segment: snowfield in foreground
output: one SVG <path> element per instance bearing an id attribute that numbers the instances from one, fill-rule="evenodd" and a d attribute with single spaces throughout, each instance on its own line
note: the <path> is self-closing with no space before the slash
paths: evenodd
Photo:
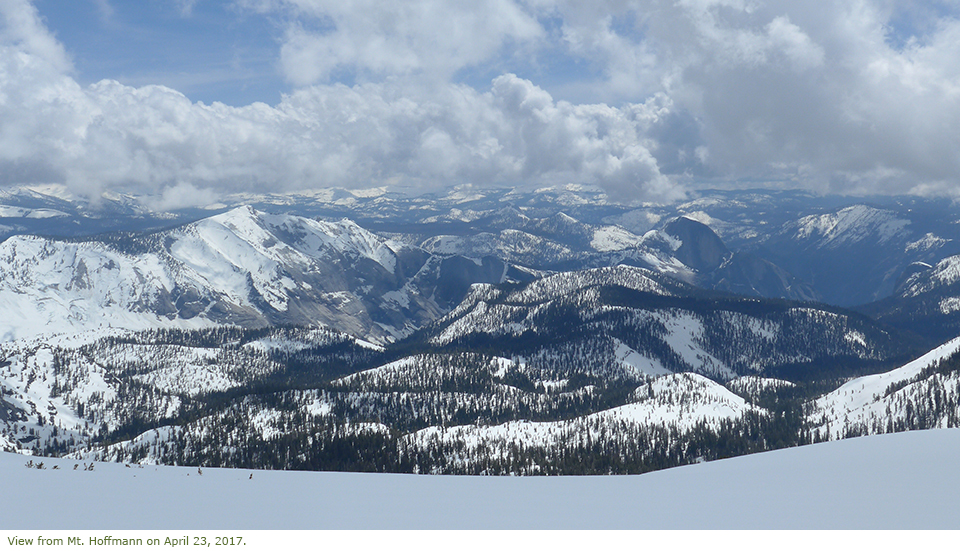
<path id="1" fill-rule="evenodd" d="M 0 454 L 0 471 L 5 489 L 0 511 L 0 530 L 53 529 L 521 529 L 960 529 L 960 473 L 955 464 L 960 452 L 960 429 L 946 429 L 865 437 L 776 451 L 632 476 L 536 477 L 471 477 L 345 473 L 256 471 L 187 467 L 143 467 L 98 463 L 91 472 L 75 461 Z M 29 461 L 45 463 L 43 469 L 25 467 Z"/>

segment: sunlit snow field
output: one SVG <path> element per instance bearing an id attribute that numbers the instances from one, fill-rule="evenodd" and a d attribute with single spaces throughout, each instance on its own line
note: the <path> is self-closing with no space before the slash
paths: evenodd
<path id="1" fill-rule="evenodd" d="M 753 455 L 632 476 L 540 477 L 486 477 L 258 471 L 186 467 L 160 467 L 97 463 L 93 471 L 84 471 L 84 462 L 0 454 L 4 498 L 0 504 L 0 529 L 404 529 L 608 529 L 731 529 L 960 529 L 960 429 L 947 429 L 865 437 Z M 26 468 L 28 462 L 44 461 L 44 469 Z"/>

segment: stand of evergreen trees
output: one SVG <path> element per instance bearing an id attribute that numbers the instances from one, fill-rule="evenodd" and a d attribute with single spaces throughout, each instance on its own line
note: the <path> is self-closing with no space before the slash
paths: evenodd
<path id="1" fill-rule="evenodd" d="M 421 339 L 383 350 L 362 346 L 343 334 L 316 328 L 214 329 L 198 331 L 161 330 L 110 337 L 77 348 L 53 348 L 50 369 L 23 368 L 24 385 L 48 383 L 51 394 L 75 410 L 83 425 L 67 430 L 53 413 L 9 411 L 7 436 L 29 444 L 37 454 L 52 455 L 76 454 L 113 461 L 252 468 L 458 474 L 628 474 L 856 435 L 959 425 L 960 356 L 950 357 L 887 389 L 888 415 L 861 423 L 848 423 L 839 435 L 820 431 L 818 413 L 811 410 L 812 399 L 839 386 L 843 380 L 833 377 L 779 381 L 752 376 L 733 380 L 726 386 L 753 406 L 737 416 L 683 423 L 617 418 L 603 413 L 622 406 L 645 403 L 683 409 L 713 399 L 710 391 L 676 375 L 677 386 L 654 390 L 656 380 L 614 360 L 618 342 L 652 351 L 663 345 L 664 327 L 654 316 L 638 313 L 628 316 L 597 315 L 583 323 L 553 326 L 557 334 L 529 333 L 500 342 L 473 337 L 435 346 Z M 178 378 L 182 370 L 209 375 L 210 387 L 197 387 L 198 378 Z M 522 437 L 521 423 L 537 423 L 537 438 Z M 679 370 L 684 362 L 665 353 L 662 361 Z M 31 415 L 36 417 L 41 427 L 27 427 Z M 750 334 L 762 336 L 767 327 L 757 326 Z M 707 327 L 702 338 L 717 339 Z M 83 390 L 100 379 L 95 392 Z M 730 353 L 754 354 L 745 347 Z M 770 318 L 771 327 L 784 320 Z"/>

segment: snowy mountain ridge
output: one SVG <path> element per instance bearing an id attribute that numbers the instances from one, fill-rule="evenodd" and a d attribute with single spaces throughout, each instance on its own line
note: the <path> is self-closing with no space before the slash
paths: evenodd
<path id="1" fill-rule="evenodd" d="M 457 268 L 453 259 L 431 256 L 419 249 L 372 234 L 350 221 L 326 222 L 288 215 L 269 215 L 245 206 L 178 228 L 147 235 L 101 241 L 95 239 L 70 241 L 17 235 L 0 244 L 0 303 L 8 314 L 0 323 L 0 337 L 11 340 L 43 334 L 91 330 L 107 323 L 134 330 L 162 327 L 199 328 L 223 324 L 254 327 L 280 323 L 297 324 L 322 323 L 381 343 L 408 335 L 421 324 L 438 316 L 444 309 L 434 299 L 443 274 Z M 488 275 L 465 274 L 468 286 L 472 279 L 502 281 L 503 268 Z"/>
<path id="2" fill-rule="evenodd" d="M 926 265 L 928 269 L 914 274 L 901 286 L 900 295 L 906 297 L 914 297 L 934 290 L 939 287 L 945 287 L 950 286 L 960 281 L 960 254 L 941 259 L 935 266 Z"/>
<path id="3" fill-rule="evenodd" d="M 435 346 L 494 345 L 501 350 L 522 350 L 538 346 L 548 347 L 577 343 L 606 344 L 592 354 L 597 359 L 604 358 L 612 365 L 623 364 L 624 358 L 633 358 L 632 367 L 646 374 L 690 371 L 727 381 L 739 375 L 776 372 L 831 357 L 858 358 L 863 361 L 881 360 L 897 348 L 898 337 L 849 313 L 801 303 L 782 303 L 710 293 L 640 268 L 622 266 L 556 274 L 529 283 L 506 286 L 475 285 L 459 306 L 427 328 L 429 342 Z"/>
<path id="4" fill-rule="evenodd" d="M 960 318 L 958 252 L 945 214 L 926 202 L 859 204 L 791 195 L 719 194 L 676 205 L 620 206 L 581 188 L 545 189 L 539 194 L 465 187 L 446 194 L 404 198 L 391 193 L 331 191 L 296 198 L 249 196 L 257 205 L 220 205 L 185 224 L 156 230 L 161 217 L 118 196 L 107 205 L 153 230 L 67 238 L 22 235 L 39 220 L 59 229 L 79 221 L 78 235 L 95 217 L 69 200 L 30 192 L 0 197 L 0 224 L 14 232 L 0 247 L 0 366 L 0 443 L 5 449 L 127 461 L 301 469 L 339 468 L 447 473 L 532 474 L 635 472 L 857 434 L 957 425 L 957 379 L 952 348 L 906 364 L 942 336 L 956 337 L 953 321 Z M 859 314 L 810 300 L 863 301 L 886 295 L 889 302 L 868 304 Z M 896 374 L 877 375 L 899 364 Z"/>
<path id="5" fill-rule="evenodd" d="M 886 372 L 852 379 L 835 390 L 812 401 L 811 423 L 816 434 L 829 438 L 840 438 L 853 435 L 874 434 L 910 429 L 946 428 L 956 426 L 960 417 L 960 371 L 954 370 L 939 373 L 937 367 L 943 362 L 950 359 L 956 360 L 960 349 L 960 338 L 956 338 L 896 369 Z"/>
<path id="6" fill-rule="evenodd" d="M 910 221 L 898 218 L 894 212 L 875 208 L 864 205 L 854 205 L 829 214 L 808 216 L 798 220 L 795 231 L 799 238 L 816 242 L 817 246 L 835 248 L 843 244 L 855 243 L 868 238 L 874 238 L 880 243 L 885 243 L 896 237 L 902 237 L 908 233 L 904 230 L 910 225 Z"/>

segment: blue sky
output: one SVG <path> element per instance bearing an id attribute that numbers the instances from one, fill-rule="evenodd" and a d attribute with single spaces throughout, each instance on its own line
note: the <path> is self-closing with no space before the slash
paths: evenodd
<path id="1" fill-rule="evenodd" d="M 417 192 L 458 185 L 535 187 L 571 183 L 596 184 L 626 202 L 671 201 L 713 186 L 770 186 L 849 194 L 886 193 L 956 194 L 960 160 L 953 147 L 960 140 L 960 9 L 955 1 L 900 2 L 893 0 L 605 0 L 587 3 L 570 0 L 428 0 L 398 3 L 369 0 L 0 0 L 0 185 L 59 183 L 87 197 L 115 189 L 152 196 L 160 208 L 212 201 L 225 192 L 383 186 Z"/>
<path id="2" fill-rule="evenodd" d="M 180 91 L 192 100 L 208 103 L 218 101 L 237 106 L 259 101 L 274 104 L 279 103 L 281 94 L 291 90 L 277 68 L 282 30 L 279 23 L 261 15 L 248 13 L 225 2 L 197 2 L 187 12 L 181 4 L 155 0 L 116 2 L 85 0 L 39 0 L 36 5 L 47 26 L 63 44 L 71 56 L 80 82 L 87 84 L 104 79 L 114 79 L 133 86 L 161 84 Z"/>

